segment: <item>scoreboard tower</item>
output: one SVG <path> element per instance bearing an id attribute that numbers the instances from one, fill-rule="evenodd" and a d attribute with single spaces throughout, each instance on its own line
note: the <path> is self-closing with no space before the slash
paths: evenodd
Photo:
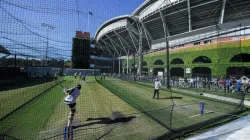
<path id="1" fill-rule="evenodd" d="M 72 68 L 81 69 L 89 69 L 90 61 L 89 63 L 90 57 L 90 45 L 91 41 L 90 38 L 84 38 L 74 37 L 72 43 L 73 41 L 72 50 L 72 54 L 71 58 L 72 62 Z"/>

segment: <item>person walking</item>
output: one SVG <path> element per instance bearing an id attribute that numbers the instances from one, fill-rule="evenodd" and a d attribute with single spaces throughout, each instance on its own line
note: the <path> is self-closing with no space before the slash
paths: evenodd
<path id="1" fill-rule="evenodd" d="M 237 81 L 237 92 L 241 93 L 239 92 L 241 92 L 242 83 L 240 79 Z"/>
<path id="2" fill-rule="evenodd" d="M 159 98 L 159 90 L 161 86 L 161 82 L 160 82 L 159 78 L 157 78 L 155 79 L 154 88 L 154 93 L 153 97 L 154 99 L 156 95 L 158 100 Z"/>
<path id="3" fill-rule="evenodd" d="M 80 95 L 81 86 L 79 83 L 77 86 L 73 88 L 67 89 L 64 90 L 65 94 L 67 94 L 67 95 L 64 99 L 65 103 L 69 106 L 70 110 L 69 116 L 68 118 L 68 122 L 67 126 L 71 126 L 71 124 L 73 120 L 76 110 L 75 105 L 76 107 L 76 100 L 79 95 Z"/>
<path id="4" fill-rule="evenodd" d="M 77 76 L 77 72 L 75 72 L 74 77 L 75 75 L 75 80 Z"/>
<path id="5" fill-rule="evenodd" d="M 248 83 L 249 83 L 246 78 L 243 78 L 242 82 L 243 88 L 243 90 L 245 94 L 247 93 Z"/>
<path id="6" fill-rule="evenodd" d="M 227 78 L 226 83 L 226 91 L 229 92 L 230 91 L 231 81 L 229 78 Z"/>
<path id="7" fill-rule="evenodd" d="M 245 94 L 249 94 L 248 93 L 250 89 L 250 81 L 249 79 L 246 89 Z"/>
<path id="8" fill-rule="evenodd" d="M 79 74 L 79 78 L 81 81 L 81 71 Z"/>
<path id="9" fill-rule="evenodd" d="M 236 90 L 237 82 L 235 78 L 236 77 L 232 77 L 231 83 L 231 87 L 230 88 L 233 94 Z"/>
<path id="10" fill-rule="evenodd" d="M 194 79 L 192 78 L 190 78 L 190 87 L 193 88 L 194 86 Z"/>

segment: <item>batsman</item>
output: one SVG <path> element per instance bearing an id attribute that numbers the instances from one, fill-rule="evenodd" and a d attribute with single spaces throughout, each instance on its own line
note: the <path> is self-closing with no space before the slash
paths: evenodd
<path id="1" fill-rule="evenodd" d="M 68 89 L 64 89 L 65 94 L 67 94 L 67 95 L 64 99 L 65 103 L 69 106 L 70 110 L 69 116 L 68 118 L 68 122 L 67 126 L 71 126 L 71 124 L 73 120 L 74 116 L 76 112 L 76 107 L 75 109 L 76 104 L 76 100 L 79 95 L 80 95 L 81 86 L 79 83 L 76 87 Z"/>

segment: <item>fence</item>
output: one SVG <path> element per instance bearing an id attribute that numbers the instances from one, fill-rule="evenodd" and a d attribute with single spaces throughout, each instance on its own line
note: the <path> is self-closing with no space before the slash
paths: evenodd
<path id="1" fill-rule="evenodd" d="M 160 139 L 165 138 L 171 139 L 180 137 L 185 134 L 216 122 L 229 117 L 229 118 L 244 110 L 242 103 L 244 99 L 244 94 L 240 94 L 237 98 L 237 102 L 226 100 L 215 99 L 210 97 L 204 96 L 200 96 L 200 94 L 192 94 L 188 92 L 193 88 L 188 89 L 186 88 L 183 90 L 176 90 L 180 88 L 178 88 L 173 85 L 171 89 L 172 91 L 168 90 L 163 84 L 160 90 L 160 95 L 159 100 L 152 100 L 154 89 L 154 82 L 150 81 L 154 78 L 150 77 L 146 77 L 140 78 L 138 77 L 134 79 L 134 75 L 115 75 L 109 76 L 108 75 L 104 78 L 103 76 L 97 76 L 96 78 L 99 83 L 123 100 L 143 113 L 155 121 L 169 131 L 165 134 L 161 136 L 155 136 Z M 202 116 L 200 104 L 202 101 L 204 106 L 204 113 Z M 185 84 L 182 86 L 186 86 Z"/>

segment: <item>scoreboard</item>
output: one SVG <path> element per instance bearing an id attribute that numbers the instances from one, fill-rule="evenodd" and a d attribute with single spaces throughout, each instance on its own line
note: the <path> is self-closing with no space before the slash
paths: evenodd
<path id="1" fill-rule="evenodd" d="M 83 69 L 87 69 L 89 68 L 90 50 L 90 46 L 91 40 L 88 38 L 75 38 L 77 37 L 73 38 L 72 53 L 71 60 L 72 58 L 72 68 Z"/>

